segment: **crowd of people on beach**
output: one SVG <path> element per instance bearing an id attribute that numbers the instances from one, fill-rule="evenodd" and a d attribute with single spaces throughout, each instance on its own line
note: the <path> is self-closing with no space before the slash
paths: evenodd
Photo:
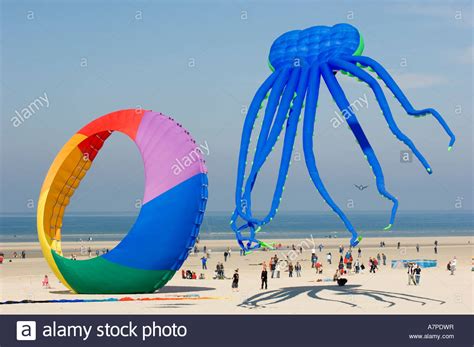
<path id="1" fill-rule="evenodd" d="M 302 271 L 302 266 L 300 261 L 293 262 L 286 256 L 281 260 L 277 254 L 269 258 L 268 265 L 265 261 L 261 264 L 262 268 L 260 275 L 261 285 L 261 289 L 268 289 L 268 279 L 280 279 L 282 272 L 287 272 L 289 278 L 297 277 L 301 277 Z M 332 280 L 336 281 L 339 285 L 343 285 L 348 281 L 344 276 L 351 272 L 357 274 L 363 272 L 365 268 L 360 259 L 363 250 L 359 247 L 357 253 L 357 257 L 354 261 L 351 248 L 344 253 L 345 248 L 341 245 L 339 248 L 340 258 L 337 270 Z M 224 272 L 224 264 L 231 255 L 231 249 L 227 248 L 223 254 L 224 262 L 217 262 L 215 272 L 214 279 L 226 279 Z M 323 274 L 323 264 L 318 255 L 316 249 L 312 249 L 310 258 L 311 266 L 317 275 Z M 371 272 L 375 272 L 378 268 L 379 261 L 383 261 L 383 265 L 386 265 L 386 255 L 383 253 L 374 258 L 370 257 L 369 264 Z M 210 257 L 209 249 L 204 246 L 204 255 L 200 258 L 202 270 L 208 270 L 207 264 Z M 232 289 L 237 291 L 239 279 L 238 269 L 236 269 L 232 278 Z M 299 255 L 303 255 L 303 248 L 292 245 L 289 249 Z M 328 264 L 332 265 L 332 252 L 327 252 L 326 259 Z M 323 251 L 324 247 L 321 243 L 318 247 L 320 253 Z M 196 246 L 193 251 L 195 254 L 199 253 L 199 249 Z M 385 247 L 384 241 L 380 247 Z M 196 276 L 191 276 L 191 278 L 196 278 Z"/>
<path id="2" fill-rule="evenodd" d="M 317 278 L 317 282 L 324 281 L 335 281 L 339 285 L 345 285 L 348 280 L 346 276 L 353 274 L 363 274 L 365 269 L 369 269 L 369 273 L 376 274 L 383 267 L 387 266 L 388 262 L 387 255 L 383 252 L 379 252 L 374 256 L 369 256 L 368 260 L 365 264 L 362 260 L 362 250 L 359 246 L 356 251 L 351 246 L 347 249 L 341 244 L 337 249 L 339 256 L 336 271 L 332 277 Z M 283 273 L 287 273 L 289 278 L 297 277 L 301 277 L 303 268 L 300 260 L 295 259 L 288 256 L 291 253 L 301 256 L 304 251 L 302 246 L 293 245 L 286 247 L 288 254 L 283 254 L 281 260 L 277 254 L 272 255 L 268 262 L 261 263 L 262 268 L 260 274 L 261 289 L 267 289 L 269 279 L 280 279 Z M 317 275 L 322 275 L 324 267 L 323 261 L 320 259 L 324 248 L 324 244 L 320 244 L 311 250 L 310 262 L 312 271 Z M 408 282 L 411 285 L 420 285 L 422 267 L 418 264 L 411 263 L 407 264 Z M 217 262 L 214 279 L 228 279 L 224 274 L 224 263 L 228 261 L 232 253 L 230 246 L 223 252 L 223 262 Z M 207 263 L 210 256 L 210 251 L 205 245 L 203 249 L 204 254 L 201 258 L 201 262 L 202 270 L 208 270 Z M 236 269 L 232 278 L 232 290 L 238 290 L 239 276 L 238 269 Z M 325 255 L 326 262 L 328 266 L 333 264 L 333 254 L 329 250 Z M 447 266 L 449 271 L 454 274 L 456 267 L 456 257 Z M 383 250 L 387 246 L 385 241 L 380 241 L 379 248 Z M 438 254 L 438 241 L 434 241 L 434 253 Z M 419 244 L 415 244 L 414 248 L 418 254 L 421 248 Z M 402 248 L 401 242 L 396 242 L 396 249 Z M 278 249 L 285 249 L 282 245 L 278 243 Z M 195 246 L 194 253 L 199 253 L 199 249 Z M 246 256 L 241 250 L 240 255 Z M 356 252 L 357 256 L 352 255 Z"/>
<path id="3" fill-rule="evenodd" d="M 281 259 L 276 254 L 269 259 L 268 264 L 264 261 L 260 275 L 261 285 L 261 289 L 268 289 L 268 278 L 279 279 L 282 272 L 287 272 L 289 277 L 301 277 L 302 266 L 299 260 L 294 263 L 285 256 Z M 341 286 L 346 284 L 348 280 L 345 276 L 349 274 L 362 274 L 367 266 L 361 261 L 362 253 L 362 249 L 358 246 L 357 253 L 357 258 L 352 257 L 353 250 L 350 246 L 346 251 L 344 245 L 338 246 L 339 260 L 335 274 L 331 279 Z M 380 270 L 380 266 L 387 266 L 387 255 L 383 252 L 378 252 L 375 257 L 369 256 L 367 264 L 370 273 L 374 274 Z M 413 262 L 407 264 L 408 285 L 420 285 L 422 269 L 420 265 Z M 227 279 L 224 272 L 224 264 L 231 256 L 232 250 L 228 247 L 223 254 L 223 262 L 218 261 L 215 268 L 214 279 Z M 316 249 L 312 249 L 310 259 L 311 267 L 317 275 L 323 274 L 323 264 L 320 260 L 318 255 Z M 194 272 L 190 270 L 182 270 L 182 277 L 188 279 L 204 279 L 205 276 L 203 272 L 199 276 Z M 210 250 L 204 246 L 204 254 L 201 258 L 201 262 L 202 270 L 208 270 L 207 263 L 210 256 Z M 232 289 L 237 292 L 240 278 L 238 269 L 236 269 L 232 277 Z M 454 275 L 457 263 L 456 256 L 447 265 L 447 269 Z M 292 245 L 290 249 L 300 255 L 303 255 L 303 248 Z M 326 257 L 328 265 L 332 265 L 332 252 L 327 252 Z M 380 241 L 379 248 L 386 248 L 385 241 Z M 332 280 L 329 278 L 318 278 L 317 281 L 327 281 Z M 318 247 L 320 254 L 324 247 L 321 243 Z M 434 246 L 437 254 L 438 241 L 435 241 Z M 415 248 L 418 253 L 420 246 L 416 243 Z M 199 251 L 195 246 L 194 253 L 199 253 Z M 397 242 L 397 248 L 401 247 L 400 242 Z"/>
<path id="4" fill-rule="evenodd" d="M 374 274 L 380 270 L 380 266 L 387 266 L 387 257 L 384 252 L 377 253 L 375 257 L 370 256 L 366 266 L 362 261 L 362 249 L 358 246 L 357 253 L 357 257 L 353 258 L 353 250 L 350 246 L 348 250 L 341 244 L 338 248 L 339 258 L 335 274 L 331 279 L 339 285 L 344 285 L 347 281 L 346 275 L 351 274 L 359 274 L 363 273 L 367 266 L 370 273 Z M 283 255 L 281 260 L 276 253 L 268 260 L 268 267 L 265 261 L 261 264 L 262 268 L 260 275 L 261 285 L 261 289 L 267 289 L 269 276 L 272 279 L 280 279 L 282 272 L 287 272 L 289 278 L 300 277 L 303 269 L 300 260 L 292 261 L 287 255 Z M 320 254 L 318 255 L 316 248 L 311 249 L 311 253 L 310 260 L 311 268 L 317 276 L 323 274 L 324 265 L 320 258 L 324 248 L 324 244 L 320 244 L 317 248 Z M 414 262 L 411 262 L 406 265 L 407 269 L 408 285 L 421 285 L 421 279 L 422 267 Z M 232 254 L 231 248 L 227 247 L 223 253 L 223 262 L 218 261 L 214 271 L 213 279 L 227 279 L 224 272 L 224 265 L 230 258 Z M 211 257 L 211 250 L 204 245 L 201 259 L 201 267 L 203 271 L 208 269 L 208 261 Z M 199 276 L 195 271 L 182 269 L 182 279 L 205 279 L 205 274 L 200 272 Z M 446 267 L 450 274 L 454 276 L 457 266 L 457 259 L 455 257 L 448 262 Z M 232 289 L 236 291 L 239 285 L 239 269 L 235 269 L 232 278 Z M 302 246 L 295 246 L 294 244 L 286 247 L 298 255 L 302 255 L 304 251 Z M 19 253 L 13 252 L 11 257 L 26 259 L 26 251 L 24 250 Z M 326 261 L 328 265 L 332 265 L 333 259 L 333 255 L 329 250 L 326 254 Z M 81 254 L 87 254 L 90 258 L 92 255 L 92 247 L 85 249 L 81 245 Z M 49 288 L 49 280 L 46 274 L 41 284 L 45 288 Z M 96 257 L 102 254 L 108 253 L 109 249 L 95 250 Z M 438 241 L 434 240 L 434 253 L 438 255 Z M 385 241 L 381 241 L 379 245 L 382 249 L 386 247 Z M 199 249 L 196 244 L 193 251 L 195 254 L 199 254 Z M 318 278 L 317 281 L 329 281 L 331 278 Z M 401 249 L 401 242 L 396 242 L 396 249 Z M 415 249 L 417 253 L 420 251 L 420 246 L 417 242 Z M 284 248 L 282 244 L 277 244 L 275 248 L 282 249 Z M 73 253 L 70 259 L 77 260 L 77 256 Z M 241 252 L 241 256 L 246 255 Z"/>

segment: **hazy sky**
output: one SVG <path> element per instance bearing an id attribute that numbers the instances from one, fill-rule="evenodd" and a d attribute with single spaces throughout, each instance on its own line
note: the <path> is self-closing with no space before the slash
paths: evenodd
<path id="1" fill-rule="evenodd" d="M 417 119 L 407 116 L 397 102 L 388 94 L 394 116 L 399 126 L 415 143 L 431 164 L 434 174 L 429 176 L 418 162 L 400 163 L 400 152 L 407 148 L 391 134 L 371 91 L 364 86 L 343 75 L 337 75 L 350 101 L 367 95 L 368 107 L 358 111 L 358 117 L 384 169 L 387 189 L 400 199 L 400 210 L 453 210 L 457 207 L 472 211 L 473 140 L 472 125 L 473 22 L 471 1 L 444 3 L 371 1 L 367 2 L 293 1 L 219 1 L 146 1 L 97 2 L 23 1 L 3 1 L 1 20 L 2 31 L 1 78 L 1 190 L 0 213 L 34 211 L 28 201 L 36 202 L 44 176 L 56 154 L 67 140 L 84 125 L 97 117 L 115 110 L 139 106 L 171 115 L 188 128 L 199 143 L 207 143 L 211 152 L 207 157 L 210 185 L 208 211 L 229 211 L 233 209 L 237 157 L 244 116 L 241 111 L 251 100 L 258 87 L 270 73 L 267 64 L 269 48 L 274 39 L 288 30 L 346 22 L 357 27 L 365 39 L 365 54 L 381 62 L 400 84 L 416 108 L 436 107 L 458 137 L 453 152 L 447 152 L 448 138 L 432 117 Z M 330 121 L 336 108 L 322 82 L 316 125 L 315 150 L 320 172 L 333 198 L 345 209 L 348 201 L 353 200 L 355 210 L 389 210 L 391 205 L 376 192 L 373 176 L 351 132 L 344 126 L 333 128 Z M 143 168 L 137 149 L 129 139 L 119 134 L 114 134 L 104 148 L 70 204 L 70 211 L 133 211 L 135 202 L 143 193 Z M 302 156 L 301 128 L 295 146 L 295 160 L 291 168 L 280 211 L 305 210 L 310 211 L 329 210 L 310 181 Z M 254 207 L 259 210 L 268 209 L 278 166 L 277 150 L 257 181 Z M 11 118 L 39 96 L 45 98 L 44 106 L 18 127 L 14 127 Z M 368 189 L 360 192 L 353 184 L 369 185 Z"/>

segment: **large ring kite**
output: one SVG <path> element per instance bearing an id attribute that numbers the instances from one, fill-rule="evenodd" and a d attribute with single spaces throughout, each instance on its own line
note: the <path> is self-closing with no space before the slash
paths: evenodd
<path id="1" fill-rule="evenodd" d="M 37 218 L 38 234 L 44 256 L 57 277 L 70 289 L 78 293 L 138 293 L 153 292 L 165 285 L 184 262 L 196 240 L 202 220 L 207 200 L 207 173 L 201 151 L 186 130 L 171 118 L 156 112 L 131 109 L 110 113 L 93 121 L 80 130 L 68 141 L 57 155 L 48 172 L 42 187 L 38 203 Z M 145 189 L 142 207 L 133 227 L 119 244 L 108 253 L 91 259 L 76 261 L 63 257 L 61 249 L 61 232 L 63 215 L 69 202 L 106 140 L 116 130 L 129 136 L 137 145 L 144 163 Z"/>

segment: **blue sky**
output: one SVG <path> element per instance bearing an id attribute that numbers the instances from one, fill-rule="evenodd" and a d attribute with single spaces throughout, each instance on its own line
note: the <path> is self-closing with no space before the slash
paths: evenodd
<path id="1" fill-rule="evenodd" d="M 431 163 L 434 173 L 429 177 L 418 162 L 400 164 L 400 151 L 406 147 L 390 133 L 370 90 L 345 76 L 337 75 L 350 101 L 367 95 L 369 107 L 358 112 L 358 117 L 383 166 L 387 188 L 399 198 L 401 210 L 454 210 L 460 201 L 463 210 L 472 210 L 473 141 L 472 136 L 472 104 L 473 32 L 472 3 L 468 1 L 443 3 L 372 1 L 347 2 L 317 1 L 220 1 L 120 1 L 116 2 L 2 1 L 1 118 L 1 188 L 0 213 L 33 211 L 31 201 L 36 202 L 44 176 L 59 149 L 82 126 L 97 117 L 115 110 L 139 106 L 172 115 L 191 131 L 196 140 L 209 146 L 208 164 L 210 185 L 209 211 L 231 211 L 233 207 L 237 156 L 243 119 L 242 108 L 249 104 L 256 90 L 269 73 L 267 59 L 270 45 L 276 37 L 289 30 L 346 22 L 357 27 L 365 39 L 365 54 L 377 60 L 388 69 L 403 88 L 416 108 L 436 107 L 445 118 L 458 138 L 453 152 L 447 152 L 448 138 L 432 118 L 415 119 L 407 116 L 397 103 L 389 98 L 396 121 Z M 390 204 L 376 193 L 372 174 L 350 131 L 344 126 L 334 129 L 330 121 L 336 109 L 323 83 L 316 124 L 315 150 L 321 175 L 334 199 L 345 209 L 349 200 L 353 201 L 355 210 L 390 210 Z M 114 133 L 71 202 L 70 211 L 134 211 L 135 200 L 143 194 L 143 167 L 136 147 L 124 136 Z M 280 210 L 328 211 L 327 207 L 313 187 L 302 158 L 301 137 L 297 137 L 293 163 Z M 274 156 L 266 165 L 256 185 L 254 208 L 261 210 L 268 209 L 279 158 Z M 20 110 L 45 93 L 48 99 L 48 107 L 43 107 L 17 128 L 10 119 Z M 353 184 L 369 185 L 362 193 Z"/>

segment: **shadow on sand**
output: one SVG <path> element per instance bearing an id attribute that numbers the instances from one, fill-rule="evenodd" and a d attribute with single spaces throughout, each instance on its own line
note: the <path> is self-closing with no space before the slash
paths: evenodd
<path id="1" fill-rule="evenodd" d="M 258 308 L 262 308 L 292 299 L 301 294 L 306 294 L 311 298 L 318 300 L 341 303 L 353 307 L 359 307 L 352 301 L 357 296 L 368 297 L 377 301 L 387 304 L 387 307 L 395 306 L 397 300 L 402 300 L 425 305 L 430 302 L 442 305 L 445 301 L 408 294 L 385 291 L 365 289 L 361 289 L 359 285 L 348 285 L 344 286 L 330 285 L 323 285 L 319 286 L 310 286 L 288 287 L 267 291 L 251 296 L 237 306 L 251 309 Z M 333 294 L 341 299 L 330 299 L 320 296 L 321 292 L 325 290 Z"/>

